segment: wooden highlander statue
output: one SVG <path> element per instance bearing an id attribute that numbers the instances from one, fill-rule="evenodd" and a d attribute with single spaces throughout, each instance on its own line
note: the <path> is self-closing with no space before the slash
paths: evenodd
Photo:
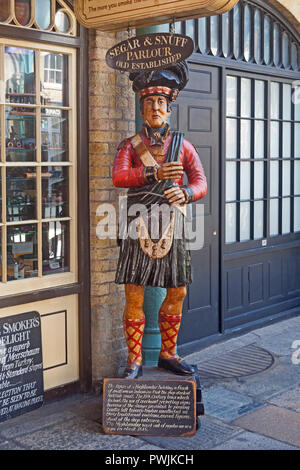
<path id="1" fill-rule="evenodd" d="M 138 237 L 132 237 L 128 234 L 120 238 L 120 252 L 116 276 L 116 283 L 125 284 L 126 302 L 123 321 L 128 350 L 128 362 L 123 375 L 124 378 L 137 378 L 142 375 L 142 362 L 141 345 L 145 322 L 143 303 L 145 286 L 159 286 L 167 289 L 167 295 L 161 306 L 159 313 L 159 326 L 161 334 L 161 349 L 158 363 L 158 367 L 180 375 L 190 375 L 195 371 L 177 355 L 176 345 L 181 319 L 183 302 L 186 295 L 186 286 L 192 282 L 190 253 L 186 245 L 184 217 L 185 205 L 204 197 L 207 190 L 206 180 L 199 156 L 193 145 L 183 138 L 183 134 L 170 131 L 167 121 L 171 113 L 170 106 L 188 81 L 188 68 L 184 61 L 160 71 L 133 73 L 129 76 L 133 83 L 133 90 L 138 94 L 140 102 L 140 111 L 144 122 L 141 132 L 135 136 L 124 141 L 119 145 L 113 168 L 113 184 L 118 187 L 129 188 L 127 196 L 127 224 L 136 219 Z M 163 225 L 162 215 L 155 216 L 151 208 L 168 204 L 169 212 L 168 224 Z M 143 204 L 146 209 L 141 215 L 128 215 L 133 204 Z M 189 183 L 184 186 L 182 180 L 185 171 Z M 158 229 L 158 234 L 153 238 L 151 229 Z M 179 232 L 183 236 L 174 236 Z"/>

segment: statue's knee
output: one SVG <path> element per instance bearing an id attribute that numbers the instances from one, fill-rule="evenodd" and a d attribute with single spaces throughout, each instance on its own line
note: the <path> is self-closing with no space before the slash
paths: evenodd
<path id="1" fill-rule="evenodd" d="M 144 295 L 144 287 L 132 284 L 126 284 L 125 287 L 125 292 L 126 302 L 124 314 L 125 318 L 144 318 L 144 313 L 142 307 L 143 307 Z"/>

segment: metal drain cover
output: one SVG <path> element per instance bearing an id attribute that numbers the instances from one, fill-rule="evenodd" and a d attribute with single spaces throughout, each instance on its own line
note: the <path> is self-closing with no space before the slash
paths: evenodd
<path id="1" fill-rule="evenodd" d="M 271 353 L 255 345 L 251 344 L 235 350 L 222 354 L 211 359 L 197 364 L 201 379 L 213 378 L 218 379 L 232 378 L 252 375 L 266 370 L 274 364 L 275 358 Z"/>

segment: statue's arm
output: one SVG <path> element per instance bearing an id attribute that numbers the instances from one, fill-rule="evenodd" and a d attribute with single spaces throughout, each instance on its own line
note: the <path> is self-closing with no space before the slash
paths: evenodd
<path id="1" fill-rule="evenodd" d="M 203 167 L 198 153 L 194 146 L 188 141 L 184 140 L 183 145 L 184 156 L 183 161 L 183 167 L 188 179 L 188 184 L 184 187 L 189 197 L 189 202 L 196 201 L 204 197 L 207 193 L 207 182 Z"/>
<path id="2" fill-rule="evenodd" d="M 133 166 L 134 156 L 134 150 L 130 141 L 126 140 L 127 141 L 122 142 L 118 148 L 117 154 L 116 154 L 113 166 L 112 177 L 114 186 L 124 188 L 140 186 L 147 184 L 147 181 L 145 177 L 144 167 L 143 165 L 135 167 Z"/>

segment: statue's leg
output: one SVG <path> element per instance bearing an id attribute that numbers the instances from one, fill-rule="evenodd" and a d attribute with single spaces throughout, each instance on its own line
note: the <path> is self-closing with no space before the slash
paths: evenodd
<path id="1" fill-rule="evenodd" d="M 185 286 L 174 288 L 168 288 L 166 297 L 159 311 L 159 326 L 161 333 L 161 349 L 158 363 L 158 367 L 165 369 L 180 375 L 191 375 L 194 371 L 193 367 L 187 364 L 180 359 L 177 354 L 177 339 L 181 321 L 183 303 L 187 290 Z"/>
<path id="2" fill-rule="evenodd" d="M 142 374 L 142 355 L 141 350 L 142 338 L 145 325 L 145 318 L 143 310 L 144 290 L 144 286 L 142 286 L 131 284 L 125 284 L 125 290 L 126 302 L 123 319 L 124 332 L 128 349 L 128 359 L 126 368 L 123 375 L 124 378 L 136 378 Z"/>

